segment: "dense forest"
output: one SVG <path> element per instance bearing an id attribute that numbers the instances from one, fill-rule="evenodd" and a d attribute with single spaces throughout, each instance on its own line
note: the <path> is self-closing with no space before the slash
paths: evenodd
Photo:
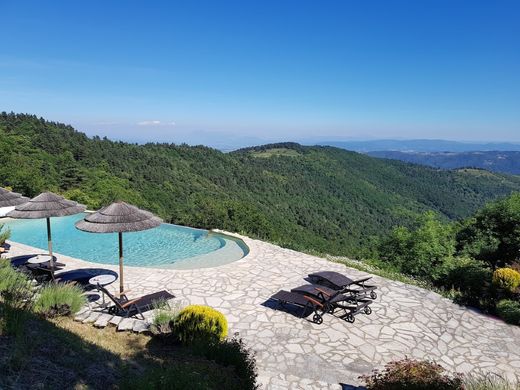
<path id="1" fill-rule="evenodd" d="M 66 125 L 23 114 L 1 113 L 0 118 L 0 186 L 9 187 L 28 196 L 33 196 L 44 190 L 58 192 L 96 209 L 116 199 L 124 200 L 153 211 L 169 222 L 208 228 L 218 228 L 247 234 L 300 250 L 315 250 L 324 253 L 359 256 L 373 237 L 388 233 L 395 225 L 411 226 L 419 215 L 429 210 L 439 213 L 444 220 L 465 218 L 488 201 L 520 190 L 520 177 L 469 169 L 446 171 L 389 160 L 382 160 L 332 147 L 312 147 L 289 143 L 244 149 L 227 154 L 207 147 L 169 144 L 132 144 L 87 136 Z"/>
<path id="2" fill-rule="evenodd" d="M 465 167 L 472 167 L 492 171 L 518 175 L 520 172 L 520 151 L 485 151 L 463 152 L 456 153 L 452 152 L 411 152 L 389 151 L 375 151 L 366 153 L 374 157 L 393 159 L 445 169 L 453 169 Z"/>

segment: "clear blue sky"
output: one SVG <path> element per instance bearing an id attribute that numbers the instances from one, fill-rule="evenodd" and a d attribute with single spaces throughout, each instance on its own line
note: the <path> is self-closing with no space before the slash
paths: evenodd
<path id="1" fill-rule="evenodd" d="M 300 0 L 152 2 L 134 1 L 20 1 L 0 0 L 2 48 L 0 52 L 0 110 L 35 113 L 49 119 L 73 124 L 87 133 L 131 140 L 189 141 L 215 143 L 219 138 L 297 140 L 314 137 L 329 138 L 441 138 L 465 140 L 497 140 L 520 141 L 520 2 L 515 0 L 357 1 L 306 1 Z"/>

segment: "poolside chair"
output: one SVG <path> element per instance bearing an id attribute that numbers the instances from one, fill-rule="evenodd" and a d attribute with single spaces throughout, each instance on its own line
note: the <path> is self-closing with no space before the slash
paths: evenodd
<path id="1" fill-rule="evenodd" d="M 26 263 L 22 265 L 17 267 L 23 272 L 34 278 L 37 282 L 42 283 L 52 281 L 54 272 L 62 270 L 65 264 L 57 262 L 54 262 L 52 268 L 49 261 L 45 263 L 35 264 Z"/>
<path id="2" fill-rule="evenodd" d="M 39 265 L 35 264 L 31 265 L 28 260 L 38 255 L 36 254 L 31 254 L 29 255 L 24 255 L 16 256 L 8 258 L 10 262 L 12 267 L 17 268 L 23 267 L 29 265 L 30 265 L 34 268 L 35 267 Z M 59 267 L 63 267 L 66 265 L 65 264 L 58 262 L 56 256 L 53 256 L 54 264 L 55 266 Z M 41 263 L 45 266 L 45 265 L 49 265 L 49 261 L 45 263 Z"/>
<path id="3" fill-rule="evenodd" d="M 326 308 L 328 313 L 335 314 L 339 309 L 343 312 L 338 317 L 352 323 L 355 321 L 355 316 L 360 313 L 369 315 L 373 312 L 369 305 L 373 302 L 368 299 L 362 299 L 357 296 L 349 294 L 344 294 L 340 291 L 338 291 L 322 286 L 316 286 L 311 284 L 307 284 L 292 289 L 291 292 L 304 295 L 309 296 L 319 301 Z"/>
<path id="4" fill-rule="evenodd" d="M 102 292 L 115 304 L 109 307 L 108 310 L 110 314 L 118 315 L 122 315 L 126 317 L 135 316 L 139 315 L 143 320 L 144 318 L 143 312 L 149 309 L 153 306 L 154 302 L 161 301 L 165 301 L 174 298 L 174 296 L 165 290 L 139 297 L 131 300 L 126 296 L 126 292 L 114 294 L 110 293 L 106 288 L 98 284 L 97 286 L 98 290 Z"/>
<path id="5" fill-rule="evenodd" d="M 321 324 L 323 321 L 323 315 L 328 311 L 328 307 L 319 301 L 319 300 L 309 296 L 293 292 L 289 292 L 284 290 L 277 291 L 277 293 L 270 297 L 270 299 L 276 301 L 279 306 L 293 305 L 294 306 L 301 307 L 302 311 L 300 316 L 302 319 L 309 308 L 314 312 L 312 321 L 317 324 Z"/>
<path id="6" fill-rule="evenodd" d="M 61 283 L 74 283 L 80 286 L 85 290 L 91 290 L 97 287 L 90 285 L 89 280 L 93 277 L 100 275 L 110 274 L 114 276 L 117 281 L 118 276 L 117 272 L 108 269 L 102 268 L 81 268 L 59 273 L 55 275 L 56 282 Z"/>
<path id="7" fill-rule="evenodd" d="M 367 285 L 365 282 L 371 279 L 371 276 L 365 277 L 360 279 L 354 280 L 338 272 L 332 271 L 322 271 L 314 273 L 308 275 L 309 279 L 313 282 L 342 292 L 351 294 L 353 296 L 360 298 L 365 298 L 376 299 L 377 295 L 376 290 L 378 286 L 372 285 Z"/>

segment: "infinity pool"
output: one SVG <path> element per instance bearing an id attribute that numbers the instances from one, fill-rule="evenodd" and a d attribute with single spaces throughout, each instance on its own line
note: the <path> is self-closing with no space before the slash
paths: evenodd
<path id="1" fill-rule="evenodd" d="M 158 227 L 147 231 L 127 233 L 123 233 L 125 265 L 161 267 L 184 269 L 212 267 L 232 262 L 242 258 L 248 251 L 247 247 L 242 240 L 204 230 L 191 228 L 168 224 L 163 224 Z M 118 242 L 117 233 L 107 234 L 88 233 L 80 231 L 75 228 L 74 223 L 83 218 L 85 214 L 79 214 L 71 216 L 56 218 L 51 218 L 53 245 L 54 252 L 76 258 L 97 263 L 108 264 L 118 264 Z M 45 250 L 47 249 L 47 242 L 46 223 L 44 219 L 28 220 L 2 219 L 0 223 L 3 223 L 11 229 L 11 236 L 10 240 Z"/>

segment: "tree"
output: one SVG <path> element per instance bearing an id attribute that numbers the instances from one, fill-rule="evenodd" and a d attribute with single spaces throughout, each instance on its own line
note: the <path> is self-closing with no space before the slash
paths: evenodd
<path id="1" fill-rule="evenodd" d="M 508 198 L 488 204 L 472 218 L 467 220 L 460 229 L 457 235 L 457 248 L 460 253 L 468 254 L 478 259 L 486 261 L 495 269 L 518 259 L 520 251 L 520 193 L 514 193 Z"/>
<path id="2" fill-rule="evenodd" d="M 416 276 L 434 281 L 439 278 L 442 273 L 444 264 L 451 260 L 455 252 L 455 237 L 453 227 L 440 221 L 439 216 L 432 212 L 425 212 L 418 221 L 417 227 L 414 231 L 404 227 L 398 227 L 393 230 L 386 239 L 383 240 L 379 247 L 380 259 L 388 263 L 400 271 L 410 275 Z"/>

